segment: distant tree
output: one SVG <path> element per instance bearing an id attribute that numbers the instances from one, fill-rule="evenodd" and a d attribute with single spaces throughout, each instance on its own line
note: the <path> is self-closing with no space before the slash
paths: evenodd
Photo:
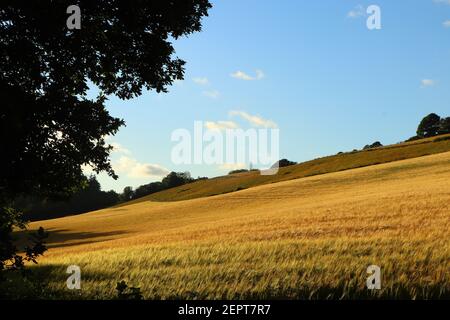
<path id="1" fill-rule="evenodd" d="M 274 164 L 273 163 L 272 168 L 279 167 L 279 168 L 293 165 L 297 164 L 296 162 L 290 161 L 287 159 L 282 159 L 280 160 Z"/>
<path id="2" fill-rule="evenodd" d="M 232 171 L 228 172 L 228 175 L 247 172 L 250 170 L 244 169 L 236 169 L 234 170 L 230 170 Z"/>
<path id="3" fill-rule="evenodd" d="M 447 118 L 442 118 L 440 122 L 439 129 L 438 133 L 441 134 L 449 134 L 450 132 L 450 117 L 445 117 Z"/>
<path id="4" fill-rule="evenodd" d="M 132 187 L 130 186 L 128 186 L 124 188 L 122 194 L 120 196 L 120 200 L 123 202 L 129 201 L 129 200 L 133 199 L 134 195 L 134 192 Z"/>
<path id="5" fill-rule="evenodd" d="M 383 144 L 381 142 L 377 141 L 375 142 L 371 145 L 371 148 L 376 148 L 383 147 Z"/>
<path id="6" fill-rule="evenodd" d="M 180 186 L 193 181 L 193 180 L 189 172 L 183 172 L 179 173 L 175 172 L 170 172 L 166 177 L 162 179 L 162 184 L 164 185 L 164 189 L 172 188 L 175 187 Z"/>
<path id="7" fill-rule="evenodd" d="M 195 181 L 206 180 L 209 178 L 205 177 L 199 177 L 196 179 L 192 178 L 190 172 L 170 172 L 167 176 L 163 178 L 161 182 L 154 182 L 137 187 L 133 193 L 132 191 L 132 199 L 136 199 L 158 192 L 171 188 L 179 186 L 190 183 Z M 124 200 L 124 194 L 121 194 L 121 201 L 127 201 L 131 199 Z"/>
<path id="8" fill-rule="evenodd" d="M 114 205 L 120 202 L 119 194 L 113 190 L 109 190 L 111 191 L 103 192 L 102 192 L 104 195 L 104 203 L 102 203 L 102 208 L 105 207 L 107 207 L 111 205 Z"/>
<path id="9" fill-rule="evenodd" d="M 421 137 L 422 138 L 427 137 L 431 137 L 439 134 L 440 125 L 441 123 L 441 119 L 437 114 L 433 113 L 431 113 L 422 119 L 417 129 L 417 136 Z"/>
<path id="10" fill-rule="evenodd" d="M 411 137 L 406 140 L 405 141 L 405 142 L 409 142 L 414 141 L 421 139 L 420 137 L 416 135 L 416 136 Z"/>
<path id="11" fill-rule="evenodd" d="M 373 143 L 374 144 L 364 146 L 363 149 L 364 150 L 365 150 L 381 147 L 383 146 L 381 142 L 377 141 Z"/>
<path id="12" fill-rule="evenodd" d="M 80 191 L 75 194 L 69 201 L 62 203 L 62 213 L 67 214 L 77 214 L 87 212 L 104 208 L 114 205 L 118 203 L 119 197 L 117 193 L 111 190 L 107 192 L 101 190 L 101 186 L 96 177 L 93 175 L 88 178 L 87 182 L 87 186 Z"/>
<path id="13" fill-rule="evenodd" d="M 164 186 L 162 182 L 153 182 L 148 184 L 139 186 L 135 191 L 133 197 L 134 199 L 149 195 L 163 190 Z"/>
<path id="14" fill-rule="evenodd" d="M 119 195 L 113 190 L 106 192 L 101 190 L 101 187 L 95 176 L 87 177 L 83 188 L 75 193 L 70 199 L 64 200 L 55 200 L 37 197 L 19 197 L 14 202 L 14 206 L 24 212 L 24 217 L 28 220 L 41 220 L 48 219 L 86 212 L 105 208 L 117 204 L 119 201 Z"/>

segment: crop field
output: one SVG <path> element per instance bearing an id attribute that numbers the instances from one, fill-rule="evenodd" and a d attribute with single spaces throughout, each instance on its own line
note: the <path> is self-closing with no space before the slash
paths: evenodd
<path id="1" fill-rule="evenodd" d="M 305 162 L 292 166 L 280 168 L 278 174 L 274 175 L 262 175 L 256 171 L 229 175 L 206 180 L 198 181 L 191 184 L 170 189 L 141 198 L 133 201 L 133 203 L 150 200 L 151 201 L 169 201 L 184 200 L 217 195 L 253 187 L 259 185 L 295 179 L 327 173 L 346 170 L 418 157 L 443 152 L 450 151 L 450 135 L 442 135 L 437 137 L 422 139 L 410 142 L 396 144 L 367 150 L 348 152 L 321 158 Z"/>
<path id="2" fill-rule="evenodd" d="M 42 298 L 58 299 L 62 298 L 103 299 L 115 298 L 115 284 L 122 280 L 140 288 L 145 299 L 207 298 L 244 299 L 320 299 L 393 298 L 415 299 L 450 298 L 450 151 L 426 156 L 335 172 L 264 184 L 236 192 L 173 202 L 144 201 L 74 216 L 31 223 L 30 230 L 42 226 L 50 231 L 49 250 L 33 269 L 33 274 L 41 280 L 42 286 L 32 288 L 25 283 L 17 286 L 18 295 L 25 296 L 24 291 L 37 289 Z M 66 269 L 70 264 L 81 267 L 81 290 L 66 289 Z M 367 268 L 370 264 L 381 267 L 381 290 L 366 289 Z"/>

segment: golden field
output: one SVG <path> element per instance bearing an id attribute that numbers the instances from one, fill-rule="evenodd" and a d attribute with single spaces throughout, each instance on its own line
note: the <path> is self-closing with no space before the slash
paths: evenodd
<path id="1" fill-rule="evenodd" d="M 145 298 L 150 299 L 250 298 L 327 299 L 378 298 L 450 298 L 450 151 L 437 154 L 354 169 L 265 184 L 235 192 L 174 202 L 143 201 L 80 215 L 31 223 L 30 230 L 42 226 L 50 231 L 49 250 L 34 269 L 44 285 L 39 288 L 42 298 L 65 298 L 106 299 L 115 297 L 115 284 L 124 279 L 131 285 L 140 287 Z M 382 279 L 381 290 L 369 291 L 366 287 L 366 268 L 372 264 L 380 266 Z M 82 272 L 81 291 L 66 289 L 66 268 L 70 265 L 79 265 Z"/>
<path id="2" fill-rule="evenodd" d="M 327 173 L 340 171 L 401 160 L 450 151 L 450 135 L 441 135 L 441 136 L 423 139 L 391 145 L 373 149 L 349 152 L 339 154 L 320 158 L 287 167 L 280 168 L 277 175 L 262 175 L 258 172 L 251 172 L 228 175 L 206 180 L 199 181 L 153 194 L 135 200 L 131 203 L 137 203 L 148 200 L 153 201 L 171 201 L 184 200 L 217 195 L 240 190 L 260 185 L 302 178 Z"/>

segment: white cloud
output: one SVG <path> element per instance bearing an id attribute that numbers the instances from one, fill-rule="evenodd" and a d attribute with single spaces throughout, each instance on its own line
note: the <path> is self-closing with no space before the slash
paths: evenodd
<path id="1" fill-rule="evenodd" d="M 220 96 L 220 92 L 217 90 L 210 90 L 206 91 L 203 91 L 203 95 L 204 95 L 210 98 L 215 99 L 219 98 Z"/>
<path id="2" fill-rule="evenodd" d="M 239 71 L 239 70 L 231 74 L 231 77 L 238 79 L 247 81 L 260 80 L 264 78 L 265 76 L 262 70 L 257 70 L 255 71 L 256 75 L 255 76 L 251 76 L 242 71 Z"/>
<path id="3" fill-rule="evenodd" d="M 436 83 L 436 81 L 432 79 L 422 79 L 421 82 L 421 87 L 430 87 L 435 85 Z"/>
<path id="4" fill-rule="evenodd" d="M 105 136 L 104 139 L 113 147 L 111 155 L 121 156 L 118 160 L 113 160 L 111 164 L 113 169 L 116 173 L 125 175 L 131 178 L 158 178 L 166 176 L 169 172 L 169 170 L 157 164 L 145 163 L 141 163 L 132 157 L 132 152 L 119 143 L 117 142 L 111 141 L 112 137 L 110 136 Z M 84 174 L 87 175 L 95 174 L 95 173 L 91 165 L 87 164 L 81 167 Z"/>
<path id="5" fill-rule="evenodd" d="M 449 28 L 450 28 L 450 20 L 445 20 L 447 21 L 443 22 L 443 26 Z"/>
<path id="6" fill-rule="evenodd" d="M 347 13 L 347 17 L 350 18 L 356 18 L 364 16 L 366 13 L 364 7 L 361 5 L 357 5 L 356 7 Z"/>
<path id="7" fill-rule="evenodd" d="M 274 128 L 278 127 L 276 123 L 271 120 L 265 119 L 259 116 L 255 115 L 251 115 L 243 111 L 237 111 L 233 110 L 229 112 L 230 117 L 231 116 L 238 116 L 243 119 L 247 121 L 252 125 L 256 127 Z"/>
<path id="8" fill-rule="evenodd" d="M 129 155 L 131 154 L 130 150 L 129 150 L 124 147 L 119 143 L 115 142 L 110 142 L 110 144 L 113 148 L 113 150 L 111 151 L 122 154 Z"/>
<path id="9" fill-rule="evenodd" d="M 203 85 L 209 85 L 210 82 L 209 82 L 208 78 L 204 77 L 197 77 L 193 78 L 193 80 L 196 84 Z"/>
<path id="10" fill-rule="evenodd" d="M 124 147 L 119 143 L 117 142 L 111 141 L 112 137 L 113 136 L 106 135 L 103 137 L 106 142 L 113 147 L 111 154 L 115 153 L 118 154 L 127 155 L 131 155 L 131 151 Z M 95 172 L 90 164 L 85 164 L 81 166 L 81 168 L 84 174 L 87 175 L 95 174 Z"/>
<path id="11" fill-rule="evenodd" d="M 169 172 L 169 170 L 157 164 L 141 163 L 135 159 L 125 156 L 121 156 L 119 160 L 113 163 L 113 167 L 116 172 L 125 174 L 131 178 L 153 178 L 162 177 L 166 176 Z"/>
<path id="12" fill-rule="evenodd" d="M 218 122 L 210 121 L 206 121 L 205 123 L 205 127 L 210 130 L 220 130 L 231 129 L 235 129 L 239 128 L 238 124 L 232 121 L 216 121 Z"/>
<path id="13" fill-rule="evenodd" d="M 241 169 L 244 169 L 248 166 L 244 163 L 226 163 L 221 165 L 218 167 L 222 170 L 227 170 L 229 171 Z"/>

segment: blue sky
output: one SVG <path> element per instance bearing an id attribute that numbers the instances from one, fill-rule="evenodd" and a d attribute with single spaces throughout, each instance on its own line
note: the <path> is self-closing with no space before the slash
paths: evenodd
<path id="1" fill-rule="evenodd" d="M 418 123 L 422 117 L 432 112 L 450 117 L 450 0 L 393 0 L 354 1 L 350 0 L 288 1 L 227 0 L 214 2 L 209 16 L 203 21 L 203 31 L 175 42 L 176 55 L 187 61 L 185 79 L 173 85 L 167 94 L 145 93 L 140 97 L 126 102 L 111 96 L 106 105 L 111 114 L 124 119 L 127 124 L 117 135 L 107 140 L 117 147 L 111 158 L 113 165 L 120 177 L 117 182 L 101 173 L 99 180 L 105 190 L 113 189 L 119 191 L 128 185 L 135 187 L 145 183 L 160 180 L 165 171 L 190 171 L 194 177 L 225 175 L 227 170 L 216 165 L 174 165 L 171 159 L 171 151 L 175 144 L 171 139 L 171 133 L 178 128 L 193 130 L 194 121 L 233 121 L 244 128 L 257 125 L 240 116 L 230 116 L 230 110 L 239 111 L 276 124 L 280 131 L 280 156 L 299 162 L 358 148 L 378 140 L 385 144 L 396 143 L 414 135 Z M 367 15 L 364 10 L 373 3 L 381 8 L 381 30 L 369 30 L 366 26 Z"/>

